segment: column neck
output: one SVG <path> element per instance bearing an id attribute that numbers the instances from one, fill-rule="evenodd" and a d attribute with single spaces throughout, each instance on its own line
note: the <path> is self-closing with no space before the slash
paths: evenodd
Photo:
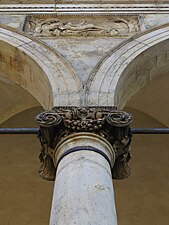
<path id="1" fill-rule="evenodd" d="M 115 160 L 115 153 L 110 143 L 104 138 L 103 138 L 96 134 L 84 132 L 80 132 L 82 133 L 73 134 L 68 136 L 60 141 L 55 148 L 54 153 L 54 164 L 56 169 L 61 160 L 68 155 L 74 152 L 87 151 L 95 152 L 96 153 L 101 155 L 106 159 L 109 164 L 111 169 L 113 169 L 114 164 Z"/>

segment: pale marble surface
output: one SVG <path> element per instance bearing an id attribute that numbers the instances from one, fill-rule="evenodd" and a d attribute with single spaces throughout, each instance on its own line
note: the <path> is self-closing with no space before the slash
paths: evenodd
<path id="1" fill-rule="evenodd" d="M 169 23 L 169 14 L 151 14 L 147 15 L 144 15 L 143 20 L 144 20 L 144 24 L 146 29 L 150 29 L 150 28 L 159 26 L 166 23 Z"/>
<path id="2" fill-rule="evenodd" d="M 114 193 L 110 166 L 106 159 L 101 155 L 95 152 L 85 150 L 72 153 L 64 157 L 60 162 L 57 169 L 53 197 L 50 222 L 50 225 L 60 225 L 77 224 L 90 225 L 88 224 L 97 225 L 117 225 L 116 211 L 115 206 Z M 106 154 L 112 162 L 112 168 L 114 164 L 114 151 L 109 143 L 104 139 L 97 135 L 88 133 L 78 133 L 80 134 L 71 135 L 63 140 L 61 142 L 56 148 L 56 161 L 60 159 L 59 155 L 73 147 L 82 146 L 90 146 L 98 149 Z"/>
<path id="3" fill-rule="evenodd" d="M 49 45 L 51 46 L 63 56 L 71 65 L 76 72 L 79 78 L 82 82 L 84 84 L 86 83 L 89 76 L 92 71 L 99 61 L 105 56 L 106 56 L 109 51 L 122 41 L 125 39 L 119 38 L 66 38 L 59 38 L 56 39 L 41 39 L 44 41 Z"/>
<path id="4" fill-rule="evenodd" d="M 0 23 L 3 24 L 8 25 L 8 26 L 22 30 L 24 23 L 25 19 L 25 15 L 2 15 L 1 13 L 0 18 Z"/>

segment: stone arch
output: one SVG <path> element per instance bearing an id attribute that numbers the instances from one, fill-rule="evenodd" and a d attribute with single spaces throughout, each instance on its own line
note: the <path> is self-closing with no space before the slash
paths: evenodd
<path id="1" fill-rule="evenodd" d="M 1 98 L 0 103 L 0 124 L 1 124 L 10 118 L 19 113 L 28 109 L 36 107 L 40 107 L 42 112 L 42 108 L 37 100 L 27 91 L 25 89 L 18 85 L 14 82 L 8 79 L 3 76 L 0 76 L 0 94 Z"/>
<path id="2" fill-rule="evenodd" d="M 32 37 L 26 35 L 14 29 L 0 24 L 0 75 L 5 77 L 10 80 L 16 83 L 33 95 L 38 101 L 45 109 L 51 108 L 52 106 L 67 105 L 79 105 L 80 100 L 79 91 L 79 81 L 76 75 L 72 69 L 69 65 L 59 54 L 54 51 L 49 47 L 40 41 Z"/>
<path id="3" fill-rule="evenodd" d="M 88 105 L 115 105 L 119 108 L 123 108 L 128 100 L 143 87 L 150 82 L 152 78 L 160 72 L 161 73 L 169 71 L 169 23 L 161 26 L 139 34 L 133 37 L 122 43 L 114 49 L 98 64 L 93 73 L 90 77 L 87 89 L 88 89 L 87 98 Z"/>

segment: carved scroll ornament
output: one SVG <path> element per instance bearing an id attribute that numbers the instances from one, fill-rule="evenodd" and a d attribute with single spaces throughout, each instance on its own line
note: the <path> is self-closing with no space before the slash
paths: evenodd
<path id="1" fill-rule="evenodd" d="M 81 108 L 75 107 L 54 107 L 52 110 L 43 112 L 36 117 L 37 121 L 40 127 L 39 137 L 41 144 L 41 151 L 40 155 L 41 167 L 39 172 L 41 177 L 48 180 L 55 180 L 55 169 L 53 161 L 53 155 L 55 147 L 59 141 L 60 141 L 65 137 L 71 134 L 79 132 L 89 132 L 97 134 L 107 139 L 112 146 L 116 155 L 115 163 L 112 169 L 112 179 L 122 179 L 127 178 L 130 174 L 130 169 L 128 163 L 131 157 L 130 145 L 131 141 L 131 136 L 130 125 L 132 121 L 131 115 L 125 112 L 120 111 L 113 107 L 86 107 Z"/>

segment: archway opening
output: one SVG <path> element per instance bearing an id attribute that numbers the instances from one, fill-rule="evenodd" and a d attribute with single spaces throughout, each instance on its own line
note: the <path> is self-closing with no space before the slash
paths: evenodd
<path id="1" fill-rule="evenodd" d="M 168 162 L 169 156 L 168 150 L 169 146 L 169 142 L 168 135 L 134 135 L 132 145 L 133 158 L 130 164 L 132 168 L 132 173 L 130 177 L 123 182 L 119 182 L 115 181 L 115 189 L 117 209 L 119 220 L 119 225 L 124 225 L 135 224 L 139 225 L 144 224 L 150 225 L 154 223 L 165 225 L 168 225 L 169 204 L 168 206 L 169 196 L 168 192 L 169 188 L 169 183 L 167 179 L 169 172 Z M 120 88 L 125 88 L 124 93 L 125 97 L 118 98 L 119 105 L 124 106 L 125 104 L 124 110 L 132 113 L 134 120 L 132 127 L 169 127 L 169 119 L 168 115 L 169 111 L 169 105 L 167 104 L 169 101 L 169 67 L 166 60 L 166 53 L 163 49 L 157 52 L 157 53 L 161 52 L 158 59 L 158 63 L 154 65 L 154 61 L 146 74 L 146 62 L 151 62 L 152 53 L 152 49 L 150 49 L 151 53 L 146 52 L 138 57 L 147 57 L 145 61 L 136 62 L 138 63 L 132 62 L 135 68 L 142 69 L 142 73 L 140 73 L 138 79 L 130 79 L 132 75 L 131 70 L 128 71 L 128 81 L 127 78 L 121 80 L 121 84 L 124 84 Z M 168 47 L 168 41 L 161 44 L 166 44 L 166 50 Z M 135 87 L 137 87 L 139 91 L 135 94 Z M 139 81 L 143 80 L 142 86 Z M 127 96 L 125 90 L 126 90 L 129 96 Z M 154 52 L 158 49 L 154 48 Z M 150 80 L 146 75 L 148 74 Z M 131 86 L 129 83 L 131 80 Z M 127 90 L 128 87 L 131 90 Z M 130 94 L 130 93 L 132 93 L 132 98 Z"/>

